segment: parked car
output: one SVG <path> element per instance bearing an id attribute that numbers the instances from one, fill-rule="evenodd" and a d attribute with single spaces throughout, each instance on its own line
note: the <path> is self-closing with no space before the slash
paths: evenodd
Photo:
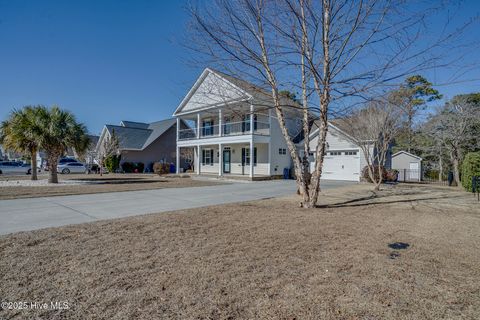
<path id="1" fill-rule="evenodd" d="M 25 164 L 21 162 L 13 161 L 1 161 L 0 164 L 0 174 L 10 173 L 19 174 L 31 174 L 31 167 L 29 164 Z"/>
<path id="2" fill-rule="evenodd" d="M 75 173 L 86 173 L 88 170 L 84 164 L 79 162 L 65 162 L 67 163 L 58 164 L 57 167 L 57 172 L 64 174 Z"/>
<path id="3" fill-rule="evenodd" d="M 74 158 L 67 157 L 63 157 L 58 160 L 58 165 L 69 163 L 79 163 L 79 161 Z M 48 164 L 48 163 L 46 160 L 43 165 L 43 170 L 45 171 L 49 171 Z"/>
<path id="4" fill-rule="evenodd" d="M 62 158 L 58 161 L 58 164 L 73 163 L 79 163 L 79 161 L 74 158 L 64 157 Z"/>

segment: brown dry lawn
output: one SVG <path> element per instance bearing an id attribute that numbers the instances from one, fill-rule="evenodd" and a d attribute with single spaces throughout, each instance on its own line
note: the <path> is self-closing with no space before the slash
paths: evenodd
<path id="1" fill-rule="evenodd" d="M 62 311 L 27 310 L 19 311 L 0 311 L 0 318 L 85 319 L 480 319 L 480 206 L 470 194 L 450 189 L 421 186 L 405 186 L 389 188 L 378 197 L 370 200 L 366 185 L 328 191 L 323 197 L 325 206 L 311 210 L 300 210 L 294 197 L 217 206 L 21 233 L 0 237 L 0 296 L 2 301 L 68 301 L 70 309 Z M 397 242 L 408 243 L 407 249 L 392 249 L 388 245 Z"/>
<path id="2" fill-rule="evenodd" d="M 59 180 L 78 180 L 84 182 L 92 181 L 98 183 L 90 184 L 51 186 L 16 186 L 0 187 L 0 200 L 20 198 L 26 198 L 50 196 L 70 195 L 100 193 L 111 192 L 128 191 L 154 189 L 192 187 L 213 185 L 219 183 L 215 181 L 204 181 L 194 180 L 187 176 L 160 176 L 153 174 L 106 174 L 102 176 L 98 175 L 73 174 L 63 175 L 59 175 Z M 25 175 L 23 176 L 0 176 L 0 180 L 26 180 L 31 177 Z M 38 179 L 47 179 L 48 175 L 40 175 Z"/>

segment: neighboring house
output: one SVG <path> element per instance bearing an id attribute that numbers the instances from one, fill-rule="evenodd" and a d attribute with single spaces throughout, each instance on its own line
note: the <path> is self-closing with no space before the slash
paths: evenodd
<path id="1" fill-rule="evenodd" d="M 285 140 L 281 132 L 270 94 L 266 91 L 246 81 L 230 76 L 218 71 L 207 68 L 203 72 L 173 114 L 179 123 L 183 121 L 193 124 L 188 128 L 182 129 L 177 126 L 177 168 L 180 159 L 181 149 L 193 149 L 194 157 L 194 167 L 197 174 L 234 175 L 248 176 L 250 178 L 280 176 L 285 168 L 290 168 L 292 163 Z M 296 107 L 291 108 L 285 107 L 286 124 L 292 137 L 296 137 L 301 130 L 301 115 Z M 282 104 L 294 106 L 295 102 L 286 97 L 282 99 Z"/>
<path id="2" fill-rule="evenodd" d="M 97 156 L 101 154 L 104 146 L 105 139 L 108 139 L 114 133 L 119 142 L 119 153 L 121 156 L 121 163 L 128 162 L 142 162 L 147 168 L 156 162 L 174 163 L 176 156 L 176 148 L 175 143 L 176 139 L 177 123 L 175 119 L 167 119 L 151 123 L 143 123 L 128 121 L 121 121 L 120 125 L 105 125 L 96 146 L 96 150 Z M 183 122 L 181 128 L 187 128 Z"/>
<path id="3" fill-rule="evenodd" d="M 90 165 L 94 163 L 97 156 L 96 149 L 96 147 L 100 138 L 100 136 L 94 135 L 88 135 L 90 142 L 88 147 L 84 155 L 84 160 L 86 164 L 90 164 Z"/>
<path id="4" fill-rule="evenodd" d="M 24 159 L 24 154 L 19 152 L 17 152 L 10 150 L 5 150 L 3 146 L 1 144 L 0 147 L 0 160 L 11 161 L 22 161 L 23 157 Z"/>
<path id="5" fill-rule="evenodd" d="M 339 127 L 343 126 L 340 121 L 330 120 L 326 140 L 327 151 L 324 157 L 324 161 L 322 169 L 322 179 L 333 180 L 356 181 L 360 181 L 363 168 L 367 165 L 367 160 L 362 150 L 352 137 L 346 133 L 347 129 L 343 130 Z M 319 125 L 318 121 L 315 121 L 312 126 L 309 143 L 311 152 L 309 156 L 311 173 L 314 169 L 315 161 L 315 151 L 318 143 Z M 297 142 L 297 146 L 300 155 L 303 155 L 304 145 L 303 139 Z M 387 152 L 385 167 L 390 169 L 391 163 L 391 152 Z M 370 150 L 370 155 L 374 154 L 373 145 Z"/>
<path id="6" fill-rule="evenodd" d="M 420 181 L 422 176 L 422 158 L 406 151 L 400 151 L 392 155 L 392 169 L 399 170 L 399 174 L 398 181 Z"/>

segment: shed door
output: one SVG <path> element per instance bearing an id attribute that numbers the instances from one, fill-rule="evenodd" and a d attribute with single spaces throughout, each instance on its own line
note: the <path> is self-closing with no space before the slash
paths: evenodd
<path id="1" fill-rule="evenodd" d="M 420 176 L 419 163 L 417 162 L 410 162 L 409 165 L 409 176 L 410 180 L 420 181 Z"/>

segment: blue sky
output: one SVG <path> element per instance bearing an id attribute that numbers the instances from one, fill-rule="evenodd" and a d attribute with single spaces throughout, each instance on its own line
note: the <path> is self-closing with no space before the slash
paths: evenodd
<path id="1" fill-rule="evenodd" d="M 200 65 L 194 66 L 188 63 L 190 53 L 180 43 L 186 31 L 188 16 L 184 9 L 186 4 L 181 1 L 106 1 L 50 1 L 0 0 L 0 120 L 5 119 L 13 107 L 20 107 L 30 104 L 58 105 L 74 112 L 79 120 L 87 125 L 91 133 L 99 133 L 104 123 L 117 123 L 121 120 L 144 121 L 148 122 L 162 119 L 170 116 L 204 67 Z M 458 80 L 472 80 L 438 88 L 448 97 L 465 92 L 480 91 L 480 53 L 467 56 L 478 65 Z M 480 1 L 467 1 L 458 18 L 464 19 L 480 13 Z M 427 75 L 430 80 L 444 84 L 450 76 L 449 71 L 436 70 Z M 475 32 L 471 37 L 478 37 L 480 32 Z"/>

